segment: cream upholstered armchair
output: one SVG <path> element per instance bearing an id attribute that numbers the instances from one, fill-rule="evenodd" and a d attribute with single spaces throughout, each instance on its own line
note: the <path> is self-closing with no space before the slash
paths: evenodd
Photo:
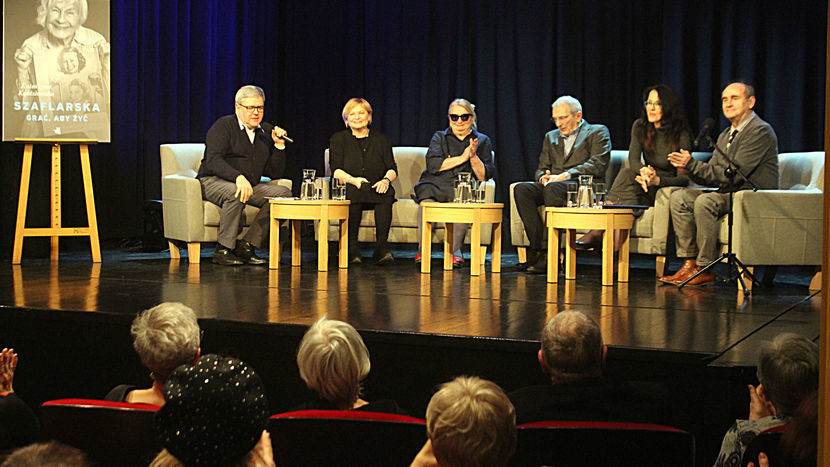
<path id="1" fill-rule="evenodd" d="M 670 228 L 670 221 L 669 198 L 672 192 L 681 187 L 663 187 L 657 193 L 654 206 L 646 210 L 640 217 L 636 218 L 630 233 L 630 253 L 655 255 L 655 271 L 657 276 L 663 275 L 665 269 L 667 246 Z M 526 249 L 529 244 L 521 219 L 515 206 L 514 197 L 514 189 L 517 182 L 510 185 L 509 191 L 510 203 L 510 230 L 512 244 L 517 247 L 520 262 L 526 261 L 527 254 Z M 605 181 L 607 188 L 611 187 L 621 168 L 629 166 L 627 150 L 612 150 L 609 164 L 606 170 Z M 695 152 L 691 155 L 696 159 L 704 161 L 711 159 L 712 153 L 706 152 Z M 542 216 L 544 206 L 540 206 L 539 211 Z"/>
<path id="2" fill-rule="evenodd" d="M 822 265 L 823 185 L 825 152 L 786 152 L 778 155 L 779 171 L 779 190 L 740 191 L 735 193 L 733 203 L 734 218 L 732 251 L 741 262 L 748 266 L 804 265 Z M 725 252 L 728 240 L 728 222 L 725 216 L 720 222 L 719 240 Z M 818 288 L 818 281 L 814 277 L 812 288 Z"/>
<path id="3" fill-rule="evenodd" d="M 217 238 L 220 210 L 219 206 L 203 199 L 201 185 L 196 177 L 204 152 L 205 145 L 201 143 L 179 143 L 160 145 L 164 234 L 168 241 L 171 259 L 180 258 L 179 248 L 173 241 L 187 242 L 189 262 L 200 263 L 200 247 L 202 242 L 215 242 Z M 245 206 L 244 226 L 247 227 L 258 211 L 257 207 Z M 262 178 L 269 183 L 276 183 L 291 188 L 293 183 L 287 179 L 273 180 Z"/>
<path id="4" fill-rule="evenodd" d="M 393 147 L 393 154 L 397 167 L 397 178 L 391 183 L 395 190 L 397 200 L 393 205 L 392 221 L 389 237 L 389 243 L 418 243 L 418 206 L 412 198 L 414 188 L 426 166 L 426 159 L 427 147 L 399 147 Z M 374 214 L 373 210 L 364 210 L 358 235 L 359 241 L 370 242 L 375 242 Z M 485 202 L 490 203 L 494 202 L 495 190 L 495 180 L 485 181 Z M 481 224 L 481 239 L 482 245 L 489 245 L 491 240 L 492 224 Z M 444 224 L 436 224 L 432 232 L 432 243 L 444 242 Z M 335 220 L 329 224 L 329 239 L 337 238 L 338 226 Z M 330 176 L 329 157 L 329 150 L 326 148 L 324 155 L 326 177 Z M 470 243 L 470 232 L 465 238 L 465 243 Z M 324 186 L 323 192 L 328 194 L 328 186 Z"/>

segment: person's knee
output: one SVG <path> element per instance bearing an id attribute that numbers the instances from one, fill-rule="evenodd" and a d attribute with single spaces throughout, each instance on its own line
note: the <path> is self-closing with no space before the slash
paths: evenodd
<path id="1" fill-rule="evenodd" d="M 716 217 L 718 212 L 718 200 L 716 196 L 711 196 L 714 194 L 707 193 L 696 198 L 694 202 L 694 211 L 695 217 Z"/>
<path id="2" fill-rule="evenodd" d="M 522 182 L 514 185 L 514 197 L 518 199 L 519 198 L 525 198 L 530 196 L 533 186 L 533 182 Z"/>

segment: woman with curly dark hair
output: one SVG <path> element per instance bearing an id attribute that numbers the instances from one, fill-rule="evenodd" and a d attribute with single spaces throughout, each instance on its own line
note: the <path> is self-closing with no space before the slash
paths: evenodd
<path id="1" fill-rule="evenodd" d="M 691 148 L 691 136 L 688 123 L 680 108 L 680 100 L 675 91 L 665 84 L 656 84 L 643 90 L 643 105 L 640 118 L 633 123 L 629 151 L 629 167 L 621 169 L 607 195 L 609 204 L 653 206 L 657 191 L 664 186 L 687 186 L 690 179 L 669 163 L 667 156 L 672 152 Z M 576 241 L 578 249 L 601 248 L 602 231 L 593 230 Z M 643 211 L 635 210 L 635 215 L 641 215 Z"/>

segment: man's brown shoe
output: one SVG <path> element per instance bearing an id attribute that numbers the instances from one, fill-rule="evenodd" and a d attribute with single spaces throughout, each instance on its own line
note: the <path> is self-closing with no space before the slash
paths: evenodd
<path id="1" fill-rule="evenodd" d="M 682 277 L 681 282 L 690 276 L 689 272 L 696 267 L 696 262 L 693 258 L 685 261 L 682 267 L 676 272 L 673 275 L 661 276 L 658 280 L 662 282 L 671 284 L 675 284 L 679 283 L 678 280 Z"/>
<path id="2" fill-rule="evenodd" d="M 707 271 L 699 275 L 692 280 L 687 283 L 686 286 L 706 286 L 715 283 L 715 274 L 711 272 Z M 677 286 L 678 285 L 694 275 L 700 271 L 703 267 L 695 267 L 688 276 L 677 282 Z"/>

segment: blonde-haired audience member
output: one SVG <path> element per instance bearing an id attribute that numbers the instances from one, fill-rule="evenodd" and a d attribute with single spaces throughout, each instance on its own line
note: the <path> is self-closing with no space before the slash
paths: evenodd
<path id="1" fill-rule="evenodd" d="M 493 382 L 476 377 L 458 377 L 448 383 L 444 383 L 431 399 L 426 414 L 428 440 L 411 465 L 416 467 L 433 466 L 449 467 L 454 466 L 505 466 L 516 450 L 516 431 L 515 412 L 513 406 L 501 388 Z"/>
<path id="2" fill-rule="evenodd" d="M 133 346 L 145 367 L 149 369 L 153 383 L 150 388 L 140 389 L 128 384 L 116 386 L 105 396 L 105 400 L 111 401 L 164 405 L 163 386 L 174 369 L 181 365 L 192 365 L 200 356 L 200 347 L 201 331 L 194 311 L 186 305 L 176 302 L 165 302 L 143 311 L 136 316 L 131 325 L 131 334 L 133 338 Z"/>
<path id="3" fill-rule="evenodd" d="M 371 403 L 361 398 L 362 389 L 361 384 L 368 374 L 371 366 L 368 350 L 362 338 L 350 324 L 340 321 L 327 319 L 323 317 L 312 325 L 303 337 L 297 352 L 297 360 L 300 376 L 309 388 L 317 394 L 318 399 L 295 408 L 297 410 L 310 409 L 329 410 L 357 410 L 406 414 L 394 400 L 381 400 Z"/>

